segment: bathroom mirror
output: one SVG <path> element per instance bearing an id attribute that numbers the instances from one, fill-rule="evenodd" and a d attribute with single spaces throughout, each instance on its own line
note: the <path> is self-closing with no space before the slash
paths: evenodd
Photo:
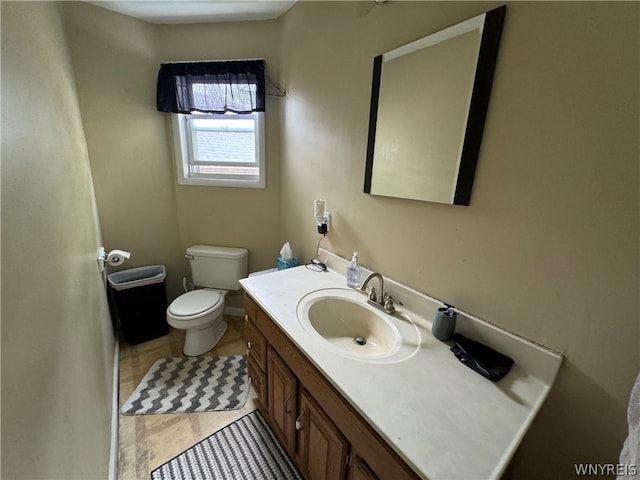
<path id="1" fill-rule="evenodd" d="M 364 191 L 371 194 L 450 204 L 469 205 L 473 181 L 484 125 L 506 7 L 503 6 L 378 56 L 374 60 L 371 104 Z"/>

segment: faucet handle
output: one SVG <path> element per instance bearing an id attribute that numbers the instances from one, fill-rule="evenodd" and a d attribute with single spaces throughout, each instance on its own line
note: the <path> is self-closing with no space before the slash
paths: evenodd
<path id="1" fill-rule="evenodd" d="M 383 300 L 383 305 L 386 310 L 391 313 L 395 312 L 394 300 L 390 295 L 386 294 L 385 293 Z"/>
<path id="2" fill-rule="evenodd" d="M 368 290 L 367 296 L 370 301 L 376 302 L 377 300 L 377 295 L 374 287 L 369 287 Z"/>

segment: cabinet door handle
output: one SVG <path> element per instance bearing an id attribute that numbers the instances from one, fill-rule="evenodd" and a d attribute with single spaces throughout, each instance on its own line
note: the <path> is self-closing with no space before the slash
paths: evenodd
<path id="1" fill-rule="evenodd" d="M 289 413 L 291 412 L 290 405 L 291 397 L 289 396 L 285 402 L 284 407 L 284 412 L 288 414 Z"/>
<path id="2" fill-rule="evenodd" d="M 303 410 L 296 420 L 295 423 L 295 427 L 297 431 L 298 431 L 302 430 L 303 426 L 304 416 L 304 410 Z"/>
<path id="3" fill-rule="evenodd" d="M 247 344 L 248 348 L 251 349 L 252 349 L 253 345 L 251 341 L 248 341 Z"/>

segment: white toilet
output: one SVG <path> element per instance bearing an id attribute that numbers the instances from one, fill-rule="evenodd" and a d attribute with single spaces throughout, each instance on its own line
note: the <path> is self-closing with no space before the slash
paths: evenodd
<path id="1" fill-rule="evenodd" d="M 248 251 L 242 248 L 222 247 L 202 245 L 188 247 L 185 257 L 189 259 L 194 287 L 201 287 L 181 295 L 169 305 L 166 315 L 168 324 L 174 328 L 186 330 L 185 343 L 183 349 L 184 354 L 188 356 L 196 356 L 204 354 L 215 346 L 226 332 L 228 326 L 223 317 L 225 296 L 228 290 L 240 290 L 239 280 L 247 276 L 247 267 Z"/>

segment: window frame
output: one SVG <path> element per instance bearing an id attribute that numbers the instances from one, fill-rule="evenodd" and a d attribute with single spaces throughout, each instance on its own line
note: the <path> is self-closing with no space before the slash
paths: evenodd
<path id="1" fill-rule="evenodd" d="M 265 112 L 254 112 L 243 114 L 203 113 L 182 114 L 176 113 L 172 115 L 173 138 L 178 185 L 210 186 L 248 188 L 266 188 L 266 160 L 265 137 Z M 201 119 L 212 118 L 223 119 L 245 119 L 249 118 L 255 120 L 255 153 L 258 170 L 258 179 L 243 178 L 230 175 L 218 174 L 203 174 L 191 175 L 190 164 L 197 164 L 193 158 L 192 133 L 189 120 L 194 118 Z M 225 165 L 222 161 L 219 165 Z"/>

